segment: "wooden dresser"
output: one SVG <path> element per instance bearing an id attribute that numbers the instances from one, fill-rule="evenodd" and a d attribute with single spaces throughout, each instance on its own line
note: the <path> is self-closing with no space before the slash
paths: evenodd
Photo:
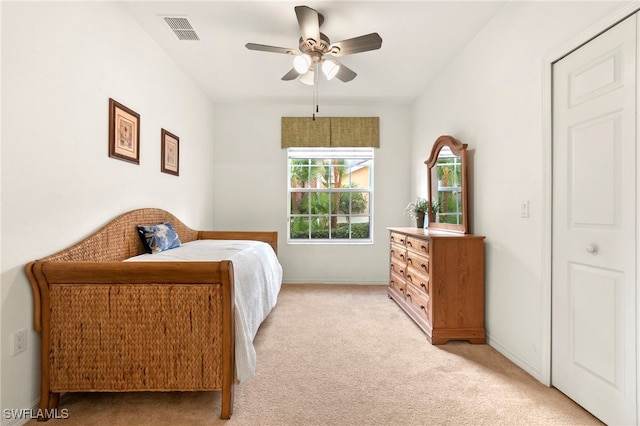
<path id="1" fill-rule="evenodd" d="M 484 237 L 467 234 L 462 234 L 417 228 L 388 228 L 390 232 L 390 277 L 388 294 L 423 330 L 432 344 L 443 344 L 451 340 L 465 340 L 471 343 L 485 343 L 484 312 Z"/>

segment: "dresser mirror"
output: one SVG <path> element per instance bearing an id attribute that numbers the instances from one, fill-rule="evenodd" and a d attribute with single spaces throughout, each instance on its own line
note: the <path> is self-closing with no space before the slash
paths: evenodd
<path id="1" fill-rule="evenodd" d="M 466 152 L 467 144 L 463 144 L 451 136 L 443 135 L 438 138 L 434 144 L 429 159 L 425 161 L 428 169 L 428 194 L 430 202 L 428 227 L 432 229 L 441 229 L 467 234 L 468 230 L 468 218 L 467 175 Z"/>

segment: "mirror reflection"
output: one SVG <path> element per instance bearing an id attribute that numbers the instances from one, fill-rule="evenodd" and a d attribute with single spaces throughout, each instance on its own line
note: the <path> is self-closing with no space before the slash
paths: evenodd
<path id="1" fill-rule="evenodd" d="M 429 198 L 431 202 L 429 220 L 429 228 L 444 229 L 459 232 L 467 233 L 468 229 L 466 181 L 466 144 L 461 143 L 451 136 L 441 136 L 435 142 L 429 159 L 424 162 L 428 165 L 429 193 Z"/>
<path id="2" fill-rule="evenodd" d="M 454 155 L 449 146 L 445 146 L 440 151 L 435 166 L 432 170 L 437 184 L 437 195 L 434 200 L 436 205 L 434 205 L 435 222 L 461 225 L 463 221 L 462 212 L 462 164 L 461 157 Z"/>

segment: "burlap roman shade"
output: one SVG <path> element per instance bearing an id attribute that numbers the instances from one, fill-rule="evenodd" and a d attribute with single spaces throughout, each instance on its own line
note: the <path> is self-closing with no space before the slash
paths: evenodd
<path id="1" fill-rule="evenodd" d="M 310 117 L 282 117 L 281 126 L 281 148 L 298 147 L 379 147 L 379 117 L 318 117 L 314 120 Z"/>

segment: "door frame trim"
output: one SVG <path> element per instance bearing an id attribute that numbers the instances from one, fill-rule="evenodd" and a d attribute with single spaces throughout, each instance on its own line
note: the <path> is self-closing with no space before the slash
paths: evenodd
<path id="1" fill-rule="evenodd" d="M 542 142 L 543 176 L 542 187 L 544 195 L 542 199 L 542 226 L 543 232 L 542 251 L 542 299 L 543 305 L 542 309 L 543 327 L 542 352 L 543 358 L 541 375 L 542 383 L 551 386 L 551 320 L 552 286 L 552 170 L 553 113 L 552 104 L 553 99 L 552 76 L 552 70 L 553 64 L 623 20 L 640 10 L 640 0 L 634 0 L 624 5 L 615 11 L 589 27 L 568 41 L 563 43 L 542 58 L 542 117 L 543 121 L 542 128 L 543 138 Z M 637 292 L 637 306 L 640 307 L 640 292 Z M 640 404 L 637 403 L 638 417 L 640 419 Z M 640 365 L 640 358 L 635 361 Z M 640 385 L 640 381 L 636 378 L 638 385 Z M 640 331 L 640 324 L 636 325 Z M 640 351 L 636 351 L 639 358 Z"/>

